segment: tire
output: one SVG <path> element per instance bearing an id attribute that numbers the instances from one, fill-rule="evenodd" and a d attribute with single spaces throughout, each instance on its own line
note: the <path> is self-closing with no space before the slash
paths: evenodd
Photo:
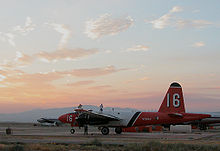
<path id="1" fill-rule="evenodd" d="M 200 130 L 207 130 L 207 126 L 205 125 L 201 125 L 200 128 Z"/>
<path id="2" fill-rule="evenodd" d="M 116 127 L 115 130 L 116 134 L 121 134 L 122 132 L 122 128 L 120 127 Z"/>
<path id="3" fill-rule="evenodd" d="M 70 130 L 71 134 L 74 134 L 76 132 L 74 131 L 76 130 L 72 129 Z"/>
<path id="4" fill-rule="evenodd" d="M 109 128 L 108 127 L 104 127 L 101 129 L 101 133 L 104 135 L 108 135 L 109 133 Z"/>

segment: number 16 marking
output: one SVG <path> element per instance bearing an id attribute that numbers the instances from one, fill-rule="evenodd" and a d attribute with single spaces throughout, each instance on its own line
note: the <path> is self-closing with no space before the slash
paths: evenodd
<path id="1" fill-rule="evenodd" d="M 173 94 L 173 106 L 177 108 L 178 107 L 180 106 L 180 99 L 179 101 L 180 97 L 178 93 L 174 93 L 176 94 Z M 168 92 L 167 97 L 167 107 L 170 107 L 170 95 Z"/>

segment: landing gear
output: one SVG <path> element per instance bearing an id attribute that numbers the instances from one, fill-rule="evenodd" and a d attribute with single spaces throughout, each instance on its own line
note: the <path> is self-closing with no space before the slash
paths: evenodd
<path id="1" fill-rule="evenodd" d="M 74 131 L 76 130 L 72 129 L 70 130 L 71 134 L 74 134 L 76 132 Z"/>
<path id="2" fill-rule="evenodd" d="M 84 135 L 88 135 L 88 125 L 84 125 Z"/>
<path id="3" fill-rule="evenodd" d="M 206 124 L 202 124 L 199 126 L 200 130 L 207 130 L 207 125 Z"/>
<path id="4" fill-rule="evenodd" d="M 109 128 L 107 127 L 102 127 L 101 132 L 103 135 L 108 135 L 109 133 Z"/>
<path id="5" fill-rule="evenodd" d="M 121 134 L 122 132 L 122 128 L 120 127 L 116 127 L 115 130 L 116 134 Z"/>

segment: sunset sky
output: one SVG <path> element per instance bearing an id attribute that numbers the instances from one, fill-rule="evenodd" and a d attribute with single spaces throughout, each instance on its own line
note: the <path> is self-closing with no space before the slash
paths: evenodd
<path id="1" fill-rule="evenodd" d="M 105 107 L 128 107 L 146 110 L 158 109 L 169 86 L 174 81 L 179 82 L 183 88 L 187 111 L 198 112 L 207 112 L 220 111 L 220 8 L 220 0 L 187 0 L 183 1 L 177 0 L 9 0 L 5 1 L 0 0 L 0 17 L 1 21 L 0 28 L 0 113 L 9 113 L 20 112 L 40 108 L 50 108 L 73 107 L 79 104 L 96 105 L 103 103 Z"/>

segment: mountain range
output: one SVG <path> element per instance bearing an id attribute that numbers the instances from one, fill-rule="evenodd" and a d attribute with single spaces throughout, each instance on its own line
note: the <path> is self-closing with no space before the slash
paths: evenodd
<path id="1" fill-rule="evenodd" d="M 67 113 L 73 112 L 77 107 L 67 107 L 65 108 L 61 108 L 43 109 L 36 109 L 28 111 L 18 113 L 4 114 L 0 114 L 0 122 L 11 122 L 28 123 L 36 123 L 37 121 L 37 119 L 44 118 L 51 118 L 56 119 L 61 115 Z M 139 109 L 129 108 L 120 108 L 106 107 L 105 106 L 104 111 L 109 111 L 113 110 L 117 112 L 123 112 L 136 111 Z M 88 105 L 83 105 L 83 109 L 89 110 L 88 109 L 95 111 L 99 111 L 100 108 L 98 106 Z M 219 117 L 220 117 L 220 112 L 209 112 L 212 116 Z"/>
<path id="2" fill-rule="evenodd" d="M 44 118 L 57 118 L 61 115 L 67 113 L 74 112 L 72 111 L 78 107 L 67 107 L 65 108 L 61 108 L 43 109 L 36 109 L 28 111 L 18 113 L 4 114 L 0 114 L 0 122 L 12 122 L 29 123 L 36 123 L 37 121 L 37 119 Z M 114 107 L 114 111 L 120 111 L 118 112 L 129 111 L 137 111 L 137 109 L 127 108 L 115 108 Z M 83 109 L 90 109 L 94 111 L 98 111 L 99 109 L 99 107 L 90 105 L 85 105 L 84 104 Z M 104 108 L 105 111 L 112 110 L 113 108 L 111 107 L 108 107 Z"/>

